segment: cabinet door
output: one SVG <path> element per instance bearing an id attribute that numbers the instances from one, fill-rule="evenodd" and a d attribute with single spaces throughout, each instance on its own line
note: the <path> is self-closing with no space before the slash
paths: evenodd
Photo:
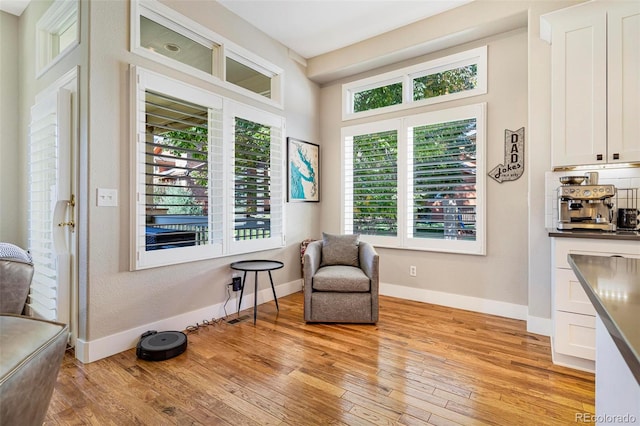
<path id="1" fill-rule="evenodd" d="M 595 330 L 595 316 L 577 314 L 558 311 L 555 314 L 555 332 L 554 347 L 557 352 L 563 354 L 591 360 L 595 360 L 595 347 L 596 343 Z"/>
<path id="2" fill-rule="evenodd" d="M 607 15 L 605 11 L 588 8 L 573 8 L 571 15 L 553 23 L 552 32 L 552 160 L 553 166 L 562 166 L 605 163 L 607 159 L 606 147 L 607 139 Z"/>
<path id="3" fill-rule="evenodd" d="M 571 269 L 556 269 L 554 297 L 555 295 L 555 309 L 557 310 L 595 316 L 596 311 L 579 281 Z"/>
<path id="4" fill-rule="evenodd" d="M 616 2 L 608 12 L 608 162 L 612 163 L 621 162 L 635 162 L 640 161 L 640 96 L 640 2 Z"/>

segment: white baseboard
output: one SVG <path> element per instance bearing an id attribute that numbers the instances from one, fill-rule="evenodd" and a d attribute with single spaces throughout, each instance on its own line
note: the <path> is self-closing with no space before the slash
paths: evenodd
<path id="1" fill-rule="evenodd" d="M 393 297 L 434 304 L 510 318 L 522 320 L 526 320 L 528 308 L 526 305 L 522 305 L 474 297 L 436 291 L 403 286 L 386 283 L 380 283 L 380 294 Z"/>
<path id="2" fill-rule="evenodd" d="M 592 373 L 595 373 L 595 361 L 576 357 L 574 356 L 562 354 L 555 351 L 555 343 L 553 337 L 551 340 L 551 346 L 552 362 L 556 365 L 575 369 Z"/>
<path id="3" fill-rule="evenodd" d="M 224 317 L 225 303 L 219 303 L 210 306 L 165 319 L 94 340 L 88 341 L 77 339 L 75 349 L 75 357 L 83 363 L 93 362 L 135 347 L 143 333 L 149 330 L 167 331 L 176 330 L 185 330 L 187 326 L 216 318 Z M 276 286 L 276 294 L 281 297 L 300 291 L 302 287 L 302 279 L 293 281 Z M 273 293 L 270 287 L 258 290 L 258 304 L 262 304 L 273 300 Z M 239 293 L 235 293 L 226 304 L 226 313 L 231 314 L 237 312 Z M 241 310 L 252 307 L 254 303 L 253 293 L 243 295 Z M 252 291 L 250 282 L 249 283 L 248 291 Z"/>
<path id="4" fill-rule="evenodd" d="M 546 318 L 536 317 L 528 315 L 527 318 L 527 330 L 528 332 L 545 336 L 551 336 L 553 328 L 553 323 L 550 318 Z"/>
<path id="5" fill-rule="evenodd" d="M 140 338 L 141 334 L 149 330 L 167 331 L 172 330 L 185 330 L 187 326 L 202 323 L 204 319 L 221 318 L 225 316 L 225 308 L 228 315 L 236 312 L 239 294 L 235 293 L 226 304 L 220 303 L 131 329 L 95 340 L 87 341 L 77 339 L 75 349 L 76 358 L 84 363 L 93 362 L 135 347 Z M 552 324 L 550 319 L 527 316 L 528 309 L 526 305 L 522 305 L 474 297 L 385 283 L 380 283 L 380 294 L 398 298 L 434 304 L 527 321 L 527 331 L 547 336 L 551 335 Z M 302 290 L 302 279 L 275 286 L 279 298 Z M 258 291 L 258 305 L 274 300 L 271 288 L 267 287 Z M 252 293 L 243 296 L 243 302 L 240 310 L 251 308 L 254 301 Z"/>

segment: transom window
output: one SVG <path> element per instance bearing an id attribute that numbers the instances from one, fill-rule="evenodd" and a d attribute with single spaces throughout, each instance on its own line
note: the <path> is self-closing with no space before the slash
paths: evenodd
<path id="1" fill-rule="evenodd" d="M 36 24 L 36 69 L 38 77 L 63 57 L 76 46 L 79 44 L 78 17 L 79 15 L 79 4 L 77 0 L 55 0 Z"/>
<path id="2" fill-rule="evenodd" d="M 171 29 L 172 23 L 160 17 L 156 17 L 157 21 L 165 21 L 165 26 L 143 15 L 140 15 L 140 46 L 150 51 L 164 56 L 171 59 L 185 64 L 208 74 L 212 74 L 215 67 L 214 61 L 218 57 L 214 53 L 218 46 L 213 43 L 202 39 L 195 34 L 185 29 L 180 30 L 188 35 L 183 35 L 178 31 Z M 195 40 L 200 39 L 200 42 Z"/>
<path id="3" fill-rule="evenodd" d="M 282 108 L 282 81 L 283 70 L 267 61 L 231 42 L 202 25 L 180 14 L 169 7 L 155 0 L 133 0 L 132 4 L 131 21 L 131 50 L 140 55 L 250 97 L 275 106 Z"/>
<path id="4" fill-rule="evenodd" d="M 360 80 L 343 85 L 343 119 L 347 120 L 379 114 L 483 94 L 487 92 L 487 47 L 485 46 L 424 63 Z"/>
<path id="5" fill-rule="evenodd" d="M 355 113 L 380 108 L 387 106 L 397 105 L 403 103 L 403 87 L 402 82 L 396 82 L 358 91 L 353 93 L 353 112 Z"/>

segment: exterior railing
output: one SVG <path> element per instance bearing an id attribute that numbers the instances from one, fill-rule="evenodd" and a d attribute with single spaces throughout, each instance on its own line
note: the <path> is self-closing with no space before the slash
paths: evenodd
<path id="1" fill-rule="evenodd" d="M 202 216 L 178 215 L 147 215 L 147 240 L 154 242 L 148 244 L 152 249 L 169 248 L 169 244 L 155 241 L 162 239 L 156 236 L 164 232 L 165 237 L 173 237 L 172 241 L 178 241 L 171 246 L 200 245 L 208 243 L 208 237 L 209 229 L 207 218 Z M 234 231 L 233 236 L 235 241 L 244 240 L 270 238 L 270 219 L 266 218 L 246 217 L 235 219 Z"/>

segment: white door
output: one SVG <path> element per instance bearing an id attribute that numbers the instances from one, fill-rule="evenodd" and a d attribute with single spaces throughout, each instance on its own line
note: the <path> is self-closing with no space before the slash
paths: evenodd
<path id="1" fill-rule="evenodd" d="M 74 171 L 72 158 L 76 123 L 73 104 L 74 92 L 62 86 L 57 86 L 36 97 L 36 103 L 31 110 L 31 120 L 29 132 L 29 145 L 28 246 L 33 259 L 35 270 L 28 303 L 31 315 L 68 324 L 72 334 L 71 343 L 75 341 L 76 331 L 75 311 L 73 301 L 75 277 L 73 263 L 75 247 L 75 236 L 73 183 Z M 75 86 L 75 76 L 69 86 Z"/>

